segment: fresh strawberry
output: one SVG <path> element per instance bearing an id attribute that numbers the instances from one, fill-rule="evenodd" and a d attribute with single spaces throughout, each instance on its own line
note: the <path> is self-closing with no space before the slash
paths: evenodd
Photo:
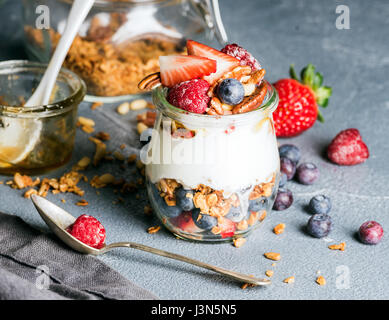
<path id="1" fill-rule="evenodd" d="M 236 58 L 240 61 L 240 65 L 249 66 L 251 67 L 253 71 L 255 71 L 261 69 L 261 65 L 259 63 L 254 57 L 254 56 L 247 51 L 247 50 L 240 46 L 234 43 L 232 44 L 228 44 L 220 51 Z"/>
<path id="2" fill-rule="evenodd" d="M 215 72 L 216 70 L 216 61 L 204 57 L 185 55 L 171 55 L 169 56 L 160 56 L 159 58 L 161 81 L 164 86 L 168 87 L 172 87 L 175 85 L 185 81 L 200 78 Z"/>
<path id="3" fill-rule="evenodd" d="M 174 225 L 180 229 L 184 232 L 189 233 L 197 233 L 202 231 L 201 229 L 196 226 L 193 220 L 191 211 L 184 211 L 177 217 L 170 220 L 173 225 Z"/>
<path id="4" fill-rule="evenodd" d="M 207 92 L 210 86 L 209 86 L 208 82 L 202 79 L 195 79 L 178 84 L 169 90 L 167 97 L 168 102 L 173 105 L 177 107 L 190 112 L 199 113 L 204 113 L 209 104 L 210 98 L 207 94 Z"/>
<path id="5" fill-rule="evenodd" d="M 232 237 L 234 235 L 236 228 L 235 223 L 229 219 L 220 217 L 218 220 L 218 226 L 219 226 L 221 230 L 220 234 L 222 238 Z"/>
<path id="6" fill-rule="evenodd" d="M 239 60 L 229 55 L 210 47 L 192 40 L 187 40 L 187 46 L 188 54 L 198 56 L 205 57 L 211 59 L 216 60 L 217 64 L 217 70 L 210 75 L 206 75 L 202 77 L 205 80 L 212 84 L 224 74 L 240 64 Z"/>
<path id="7" fill-rule="evenodd" d="M 323 122 L 324 120 L 317 106 L 326 107 L 328 104 L 328 100 L 332 93 L 332 89 L 328 87 L 322 86 L 323 78 L 319 72 L 315 72 L 315 67 L 311 63 L 301 71 L 301 82 L 297 77 L 293 65 L 291 66 L 290 71 L 291 79 L 281 79 L 274 84 L 279 96 L 279 106 L 273 114 L 275 124 L 276 134 L 279 137 L 288 137 L 295 136 L 312 127 L 316 120 Z"/>
<path id="8" fill-rule="evenodd" d="M 369 151 L 366 145 L 362 140 L 362 138 L 358 130 L 353 128 L 344 130 L 337 134 L 327 149 L 327 154 L 329 159 L 333 162 L 340 165 L 355 165 L 364 162 L 369 156 Z"/>

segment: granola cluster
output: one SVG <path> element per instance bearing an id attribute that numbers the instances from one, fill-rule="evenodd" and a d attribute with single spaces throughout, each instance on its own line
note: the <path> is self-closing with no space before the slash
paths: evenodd
<path id="1" fill-rule="evenodd" d="M 83 78 L 88 87 L 89 93 L 99 96 L 113 96 L 139 93 L 137 84 L 145 75 L 159 71 L 158 57 L 162 55 L 184 53 L 183 48 L 179 43 L 170 39 L 154 36 L 147 36 L 135 41 L 129 41 L 116 45 L 110 39 L 126 21 L 127 17 L 120 13 L 111 13 L 108 25 L 103 24 L 97 16 L 92 18 L 89 29 L 85 37 L 76 36 L 63 65 L 73 71 Z M 45 30 L 35 29 L 29 26 L 24 26 L 25 33 L 30 42 L 41 49 L 45 49 L 45 36 L 44 32 L 48 32 L 48 38 L 50 42 L 50 50 L 54 50 L 60 38 L 60 34 L 53 29 Z"/>

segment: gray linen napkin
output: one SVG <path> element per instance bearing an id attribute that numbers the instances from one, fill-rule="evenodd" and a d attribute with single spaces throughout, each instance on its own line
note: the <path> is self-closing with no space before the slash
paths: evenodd
<path id="1" fill-rule="evenodd" d="M 16 216 L 0 213 L 0 299 L 35 299 L 39 300 L 66 299 L 86 299 L 90 300 L 105 299 L 126 299 L 130 300 L 145 299 L 158 299 L 154 295 L 129 281 L 101 261 L 91 256 L 78 253 L 68 248 L 52 235 L 44 234 L 32 228 L 20 218 Z"/>

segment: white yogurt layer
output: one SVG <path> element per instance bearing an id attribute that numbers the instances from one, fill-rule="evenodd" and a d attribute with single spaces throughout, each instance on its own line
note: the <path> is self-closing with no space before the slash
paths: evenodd
<path id="1" fill-rule="evenodd" d="M 195 188 L 200 184 L 204 184 L 216 190 L 222 190 L 226 193 L 232 193 L 242 189 L 246 189 L 258 184 L 270 181 L 274 172 L 279 171 L 279 157 L 276 139 L 270 117 L 256 121 L 251 121 L 247 124 L 240 124 L 235 127 L 215 128 L 198 129 L 185 124 L 188 129 L 195 130 L 196 134 L 192 139 L 170 138 L 170 128 L 163 130 L 159 125 L 158 136 L 154 134 L 152 143 L 151 162 L 146 167 L 146 172 L 151 182 L 155 183 L 164 178 L 174 179 L 186 188 Z"/>

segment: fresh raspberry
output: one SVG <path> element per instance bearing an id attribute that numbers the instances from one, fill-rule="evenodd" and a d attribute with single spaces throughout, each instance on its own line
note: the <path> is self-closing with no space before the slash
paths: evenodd
<path id="1" fill-rule="evenodd" d="M 72 225 L 66 229 L 70 234 L 85 244 L 91 247 L 99 249 L 103 247 L 105 241 L 106 233 L 105 229 L 101 223 L 95 218 L 89 215 L 83 214 L 77 218 L 73 225 Z"/>
<path id="2" fill-rule="evenodd" d="M 221 51 L 222 52 L 229 55 L 234 57 L 240 60 L 240 65 L 243 65 L 250 66 L 254 72 L 255 71 L 261 69 L 261 66 L 257 60 L 245 49 L 234 43 L 235 44 L 229 44 L 224 47 Z"/>
<path id="3" fill-rule="evenodd" d="M 364 162 L 369 156 L 369 152 L 368 148 L 364 142 L 363 142 L 359 132 L 357 129 L 347 129 L 340 132 L 332 141 L 327 150 L 327 154 L 329 159 L 333 162 L 340 165 L 355 165 Z"/>
<path id="4" fill-rule="evenodd" d="M 207 92 L 210 86 L 208 82 L 204 80 L 200 79 L 195 79 L 178 84 L 169 90 L 167 98 L 168 102 L 177 107 L 190 112 L 203 114 L 206 111 L 210 98 L 207 94 Z"/>

